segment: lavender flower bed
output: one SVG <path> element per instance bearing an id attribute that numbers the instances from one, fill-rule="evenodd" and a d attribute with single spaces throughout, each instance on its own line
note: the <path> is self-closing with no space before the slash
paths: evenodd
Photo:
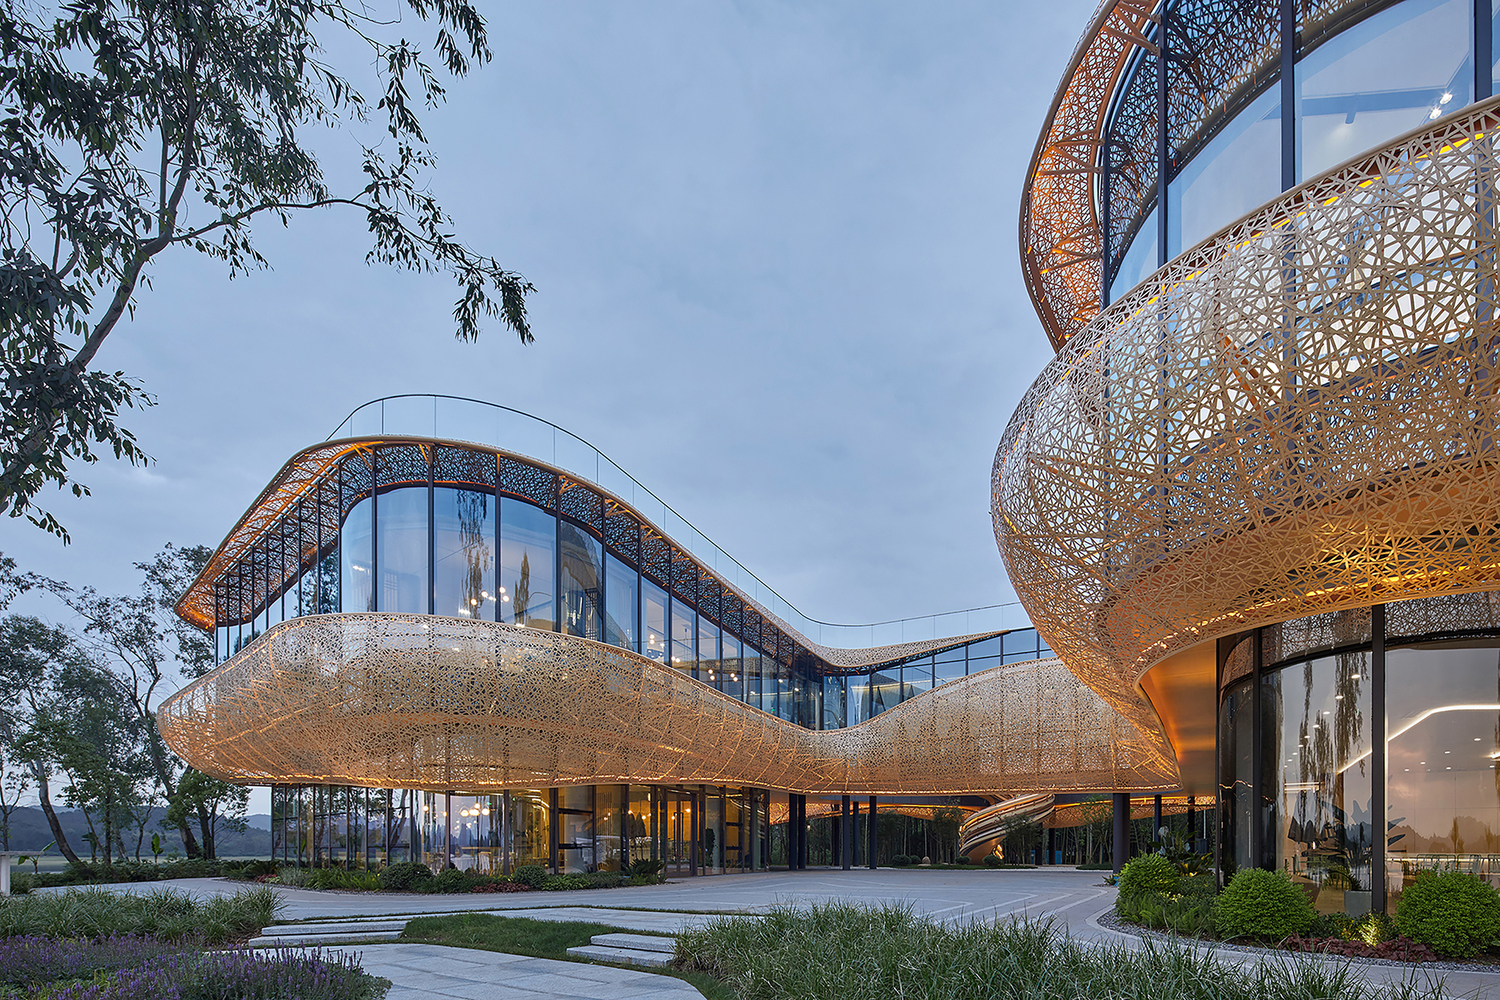
<path id="1" fill-rule="evenodd" d="M 181 946 L 154 939 L 134 936 L 112 936 L 91 940 L 69 940 L 38 936 L 0 938 L 0 983 L 27 985 L 88 977 L 97 972 L 142 965 L 154 959 L 180 950 Z"/>
<path id="2" fill-rule="evenodd" d="M 146 953 L 139 947 L 133 953 L 123 938 L 77 943 L 78 953 L 60 951 L 44 957 L 40 950 L 30 957 L 32 969 L 49 974 L 55 969 L 75 969 L 91 977 L 64 982 L 32 980 L 28 986 L 0 995 L 25 1000 L 380 1000 L 392 984 L 361 970 L 355 957 L 324 957 L 319 952 L 288 948 L 253 952 L 241 949 L 209 953 L 177 951 L 157 954 L 127 968 L 116 965 L 110 973 L 99 963 L 88 969 L 89 962 L 139 960 Z M 23 967 L 29 956 L 17 957 L 13 968 Z"/>

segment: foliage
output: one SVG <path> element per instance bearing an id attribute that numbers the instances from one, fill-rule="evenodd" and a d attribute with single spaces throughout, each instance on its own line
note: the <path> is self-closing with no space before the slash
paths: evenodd
<path id="1" fill-rule="evenodd" d="M 908 867 L 916 863 L 915 859 L 911 856 L 903 854 L 897 854 L 892 857 L 892 865 L 895 867 Z"/>
<path id="2" fill-rule="evenodd" d="M 181 946 L 149 937 L 112 935 L 89 939 L 60 939 L 52 937 L 23 935 L 0 939 L 0 983 L 25 985 L 88 977 L 98 972 L 138 965 L 158 956 L 179 950 Z"/>
<path id="3" fill-rule="evenodd" d="M 955 864 L 960 865 L 968 865 L 972 862 L 968 855 L 958 855 L 955 859 Z"/>
<path id="4" fill-rule="evenodd" d="M 1404 936 L 1400 936 L 1374 944 L 1361 940 L 1353 940 L 1338 936 L 1320 937 L 1314 934 L 1306 936 L 1293 935 L 1285 940 L 1284 947 L 1290 951 L 1334 955 L 1349 958 L 1366 958 L 1385 959 L 1411 963 L 1435 961 L 1438 956 L 1429 946 L 1412 941 Z"/>
<path id="5" fill-rule="evenodd" d="M 548 876 L 546 869 L 539 865 L 521 865 L 516 868 L 511 879 L 517 884 L 536 889 L 540 889 Z"/>
<path id="6" fill-rule="evenodd" d="M 1213 853 L 1201 853 L 1194 850 L 1190 838 L 1173 832 L 1170 827 L 1163 826 L 1158 829 L 1158 839 L 1148 844 L 1147 851 L 1159 855 L 1172 863 L 1180 875 L 1194 878 L 1203 877 L 1211 880 L 1213 872 Z"/>
<path id="7" fill-rule="evenodd" d="M 1123 919 L 1149 927 L 1167 930 L 1186 937 L 1204 937 L 1212 935 L 1215 929 L 1215 911 L 1213 898 L 1209 896 L 1144 891 L 1131 893 L 1121 893 L 1116 899 L 1116 911 Z"/>
<path id="8" fill-rule="evenodd" d="M 310 869 L 305 885 L 310 888 L 321 890 L 341 890 L 374 891 L 382 887 L 381 877 L 376 873 L 372 872 L 334 868 Z"/>
<path id="9" fill-rule="evenodd" d="M 433 873 L 427 865 L 415 862 L 398 862 L 386 866 L 379 874 L 380 887 L 390 891 L 411 891 L 417 889 L 421 883 L 429 881 L 433 878 Z"/>
<path id="10" fill-rule="evenodd" d="M 220 877 L 253 877 L 244 874 L 248 866 L 268 863 L 258 862 L 187 859 L 158 864 L 150 862 L 118 861 L 107 867 L 98 862 L 80 861 L 71 863 L 61 872 L 44 872 L 29 878 L 35 887 L 55 887 L 150 882 L 174 879 Z"/>
<path id="11" fill-rule="evenodd" d="M 1004 864 L 1003 859 L 998 855 L 990 854 L 985 856 L 983 863 L 986 867 L 995 868 L 999 868 Z"/>
<path id="12" fill-rule="evenodd" d="M 625 867 L 624 872 L 631 876 L 654 876 L 661 875 L 665 869 L 665 862 L 660 859 L 637 859 Z"/>
<path id="13" fill-rule="evenodd" d="M 327 957 L 299 949 L 277 949 L 252 952 L 233 950 L 203 954 L 181 951 L 161 955 L 108 974 L 47 989 L 44 981 L 36 981 L 26 995 L 61 1000 L 281 1000 L 292 996 L 304 1000 L 379 1000 L 389 990 L 390 982 L 364 973 L 354 956 Z"/>
<path id="14" fill-rule="evenodd" d="M 1500 894 L 1482 878 L 1459 871 L 1426 871 L 1417 872 L 1414 883 L 1402 892 L 1394 923 L 1399 932 L 1415 941 L 1428 945 L 1439 955 L 1446 958 L 1465 958 L 1474 956 L 1500 937 Z"/>
<path id="15" fill-rule="evenodd" d="M 230 895 L 202 899 L 168 887 L 140 893 L 119 894 L 93 888 L 73 889 L 64 892 L 0 898 L 0 937 L 37 936 L 68 938 L 91 938 L 115 935 L 146 935 L 166 941 L 198 940 L 211 945 L 237 939 L 273 923 L 285 902 L 269 887 L 258 887 Z"/>
<path id="16" fill-rule="evenodd" d="M 1280 941 L 1291 935 L 1305 933 L 1312 924 L 1315 914 L 1307 897 L 1284 872 L 1258 869 L 1245 869 L 1238 872 L 1217 898 L 1215 916 L 1217 932 L 1225 938 L 1243 937 L 1264 940 Z"/>
<path id="17" fill-rule="evenodd" d="M 1221 963 L 1210 950 L 1148 940 L 1128 945 L 1075 941 L 1050 922 L 941 923 L 916 915 L 906 906 L 865 907 L 836 903 L 803 908 L 780 904 L 758 919 L 720 917 L 678 936 L 674 966 L 710 974 L 727 983 L 742 1000 L 767 1000 L 791 996 L 813 1000 L 947 1000 L 951 998 L 1110 997 L 1119 1000 L 1349 1000 L 1439 998 L 1442 984 L 1369 983 L 1346 965 L 1284 958 L 1255 964 Z"/>
<path id="18" fill-rule="evenodd" d="M 0 90 L 7 155 L 0 160 L 0 375 L 8 404 L 0 410 L 0 507 L 66 539 L 66 530 L 35 498 L 48 484 L 87 495 L 68 466 L 98 461 L 97 449 L 139 465 L 147 459 L 132 433 L 117 422 L 124 409 L 151 405 L 153 398 L 123 372 L 92 369 L 99 347 L 129 312 L 155 258 L 179 246 L 223 263 L 230 277 L 268 264 L 253 242 L 253 227 L 264 219 L 286 224 L 297 210 L 339 206 L 363 214 L 373 242 L 366 259 L 413 271 L 446 273 L 460 289 L 453 313 L 457 336 L 468 341 L 490 317 L 530 341 L 525 297 L 533 288 L 522 277 L 453 238 L 453 224 L 431 193 L 424 175 L 436 162 L 417 114 L 446 96 L 437 71 L 417 47 L 392 35 L 403 10 L 436 23 L 435 60 L 455 78 L 491 58 L 484 19 L 467 0 L 407 0 L 381 20 L 365 8 L 335 0 L 269 5 L 240 0 L 74 0 L 46 8 L 9 0 L 0 6 Z M 364 182 L 334 191 L 306 135 L 368 125 L 389 137 L 357 136 Z M 367 48 L 383 92 L 373 105 L 321 55 L 345 40 Z"/>
<path id="19" fill-rule="evenodd" d="M 1144 893 L 1161 894 L 1175 894 L 1182 876 L 1176 865 L 1162 854 L 1145 854 L 1132 859 L 1123 866 L 1118 878 L 1119 897 L 1126 897 Z"/>

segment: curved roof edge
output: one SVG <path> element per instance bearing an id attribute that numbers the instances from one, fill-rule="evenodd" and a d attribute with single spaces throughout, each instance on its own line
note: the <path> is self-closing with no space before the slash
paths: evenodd
<path id="1" fill-rule="evenodd" d="M 345 456 L 386 446 L 406 444 L 428 447 L 448 447 L 496 455 L 586 486 L 632 515 L 719 584 L 836 671 L 867 668 L 944 650 L 1017 630 L 1005 629 L 862 648 L 829 647 L 815 642 L 705 564 L 615 494 L 560 467 L 490 445 L 407 435 L 337 439 L 308 447 L 291 457 L 236 523 L 173 609 L 185 620 L 206 630 L 215 627 L 213 582 L 238 562 L 297 502 L 324 482 Z"/>

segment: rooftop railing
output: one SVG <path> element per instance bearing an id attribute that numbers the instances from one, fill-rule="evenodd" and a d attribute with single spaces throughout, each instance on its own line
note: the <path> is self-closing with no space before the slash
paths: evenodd
<path id="1" fill-rule="evenodd" d="M 405 435 L 483 444 L 536 459 L 584 478 L 618 497 L 732 585 L 815 643 L 834 648 L 864 648 L 983 632 L 1030 628 L 1030 623 L 1018 601 L 930 615 L 864 624 L 829 624 L 804 614 L 593 445 L 556 424 L 512 408 L 468 398 L 434 394 L 404 394 L 370 401 L 353 410 L 328 438 Z"/>

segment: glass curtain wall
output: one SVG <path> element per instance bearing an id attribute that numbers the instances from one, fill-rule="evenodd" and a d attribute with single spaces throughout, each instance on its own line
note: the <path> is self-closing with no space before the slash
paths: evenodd
<path id="1" fill-rule="evenodd" d="M 1255 698 L 1253 632 L 1235 644 L 1223 659 L 1218 738 L 1221 868 L 1226 874 L 1252 863 L 1283 870 L 1306 890 L 1318 912 L 1358 915 L 1381 906 L 1394 913 L 1403 892 L 1423 868 L 1459 868 L 1500 883 L 1500 603 L 1488 607 L 1489 595 L 1471 595 L 1321 616 L 1260 630 L 1263 646 L 1258 705 Z M 1383 680 L 1386 720 L 1383 740 L 1374 706 Z M 1254 759 L 1258 712 L 1261 760 Z M 1381 633 L 1379 622 L 1400 619 Z M 1382 744 L 1385 767 L 1383 783 L 1379 769 Z M 1298 656 L 1297 646 L 1314 647 Z"/>
<path id="2" fill-rule="evenodd" d="M 1475 74 L 1474 0 L 1401 0 L 1328 34 L 1319 22 L 1297 24 L 1301 47 L 1290 84 L 1281 81 L 1280 2 L 1261 0 L 1227 6 L 1208 0 L 1180 0 L 1169 5 L 1166 72 L 1158 75 L 1155 55 L 1142 52 L 1124 78 L 1108 122 L 1101 209 L 1109 246 L 1106 302 L 1116 300 L 1165 262 L 1299 182 L 1492 93 L 1500 73 L 1492 69 Z M 1164 224 L 1157 203 L 1159 167 L 1168 173 Z M 1294 98 L 1292 128 L 1283 130 L 1283 93 L 1289 88 Z M 1319 5 L 1297 4 L 1304 17 L 1319 18 Z M 1495 38 L 1494 2 L 1481 7 L 1491 18 L 1487 34 Z M 1222 78 L 1204 78 L 1204 66 L 1219 67 Z M 1157 109 L 1164 102 L 1168 113 L 1163 123 Z"/>

